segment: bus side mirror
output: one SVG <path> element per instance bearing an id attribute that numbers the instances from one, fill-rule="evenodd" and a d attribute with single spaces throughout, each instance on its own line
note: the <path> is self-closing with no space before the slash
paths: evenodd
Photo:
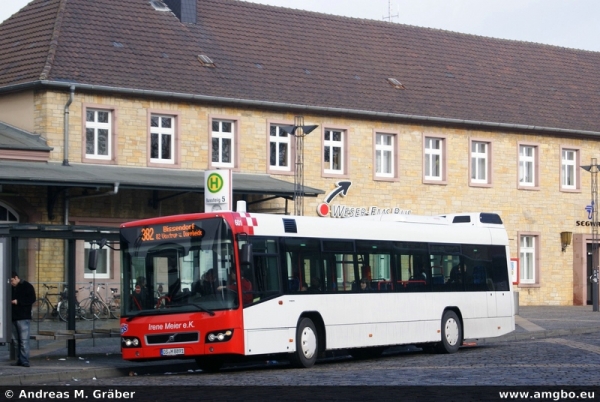
<path id="1" fill-rule="evenodd" d="M 88 269 L 94 272 L 97 268 L 98 260 L 98 249 L 91 249 L 89 250 L 88 259 Z"/>
<path id="2" fill-rule="evenodd" d="M 246 243 L 242 245 L 240 259 L 240 263 L 243 265 L 251 265 L 252 263 L 253 256 L 252 255 L 252 244 Z"/>

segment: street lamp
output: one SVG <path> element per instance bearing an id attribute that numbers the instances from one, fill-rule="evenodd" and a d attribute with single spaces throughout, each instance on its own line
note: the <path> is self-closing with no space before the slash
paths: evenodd
<path id="1" fill-rule="evenodd" d="M 304 214 L 304 148 L 303 144 L 305 136 L 309 134 L 319 126 L 315 125 L 304 125 L 304 120 L 303 116 L 296 116 L 294 120 L 294 126 L 281 126 L 280 129 L 285 132 L 295 137 L 296 141 L 296 156 L 294 180 L 294 215 L 301 216 Z"/>
<path id="2" fill-rule="evenodd" d="M 598 166 L 596 158 L 591 158 L 591 165 L 581 166 L 581 168 L 591 173 L 592 218 L 592 274 L 589 280 L 591 281 L 592 293 L 593 311 L 599 311 L 598 294 L 598 245 L 598 173 L 600 170 L 600 166 Z"/>

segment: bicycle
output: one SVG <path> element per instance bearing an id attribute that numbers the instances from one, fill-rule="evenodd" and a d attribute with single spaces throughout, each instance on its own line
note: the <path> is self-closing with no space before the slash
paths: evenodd
<path id="1" fill-rule="evenodd" d="M 44 283 L 42 284 L 46 289 L 44 296 L 37 299 L 32 306 L 32 321 L 37 322 L 43 321 L 48 318 L 49 313 L 52 317 L 56 317 L 58 315 L 58 307 L 63 298 L 63 293 L 50 293 L 51 289 L 58 289 L 58 286 L 51 286 Z M 59 300 L 55 306 L 48 296 L 59 296 Z"/>
<path id="2" fill-rule="evenodd" d="M 105 286 L 108 285 L 104 283 L 100 283 L 98 287 L 97 296 L 108 306 L 110 315 L 111 318 L 120 319 L 120 312 L 121 296 L 118 292 L 118 288 L 109 288 L 111 292 L 111 297 L 105 301 L 99 291 L 101 286 Z"/>
<path id="3" fill-rule="evenodd" d="M 100 288 L 104 289 L 103 284 L 98 284 L 97 289 L 93 289 L 91 281 L 89 285 L 84 288 L 89 290 L 90 295 L 84 299 L 80 303 L 81 307 L 86 314 L 87 319 L 93 320 L 100 319 L 104 320 L 109 318 L 110 314 L 110 311 L 108 306 L 100 296 Z"/>
<path id="4" fill-rule="evenodd" d="M 57 305 L 58 315 L 62 321 L 68 321 L 68 316 L 69 306 L 66 286 L 61 295 L 62 299 Z M 77 299 L 75 299 L 75 317 L 85 320 L 91 320 L 91 315 L 88 315 L 82 307 Z M 85 288 L 83 287 L 78 289 L 81 290 Z M 76 295 L 78 292 L 76 289 L 75 291 Z"/>

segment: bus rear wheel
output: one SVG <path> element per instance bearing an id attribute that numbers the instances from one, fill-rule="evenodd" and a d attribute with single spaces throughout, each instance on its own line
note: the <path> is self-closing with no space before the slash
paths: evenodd
<path id="1" fill-rule="evenodd" d="M 290 360 L 293 366 L 299 368 L 310 368 L 315 364 L 318 353 L 318 338 L 316 328 L 312 320 L 308 318 L 302 318 L 297 326 L 296 335 L 296 350 L 292 355 Z"/>
<path id="2" fill-rule="evenodd" d="M 444 313 L 442 318 L 441 341 L 437 346 L 438 353 L 449 354 L 456 353 L 461 345 L 463 336 L 461 323 L 458 317 L 454 311 L 449 310 Z"/>

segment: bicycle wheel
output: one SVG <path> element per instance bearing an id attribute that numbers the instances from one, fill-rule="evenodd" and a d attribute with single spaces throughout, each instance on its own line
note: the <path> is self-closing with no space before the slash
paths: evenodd
<path id="1" fill-rule="evenodd" d="M 105 303 L 98 299 L 91 301 L 91 311 L 93 315 L 94 319 L 98 319 L 105 320 L 109 318 L 110 314 L 108 306 Z"/>
<path id="2" fill-rule="evenodd" d="M 57 309 L 60 320 L 66 322 L 68 319 L 68 308 L 69 308 L 68 304 L 68 300 L 61 300 L 58 304 Z"/>
<path id="3" fill-rule="evenodd" d="M 116 319 L 120 319 L 120 303 L 118 303 L 117 300 L 120 302 L 120 299 L 114 299 L 113 299 L 110 304 L 109 306 L 111 317 L 112 318 Z"/>
<path id="4" fill-rule="evenodd" d="M 91 305 L 93 300 L 92 296 L 87 298 L 80 301 L 76 307 L 76 314 L 81 318 L 85 320 L 94 320 L 95 318 L 93 314 L 92 315 Z"/>
<path id="5" fill-rule="evenodd" d="M 50 309 L 49 304 L 45 298 L 38 298 L 32 306 L 32 320 L 35 322 L 39 322 L 45 320 L 48 316 Z"/>

